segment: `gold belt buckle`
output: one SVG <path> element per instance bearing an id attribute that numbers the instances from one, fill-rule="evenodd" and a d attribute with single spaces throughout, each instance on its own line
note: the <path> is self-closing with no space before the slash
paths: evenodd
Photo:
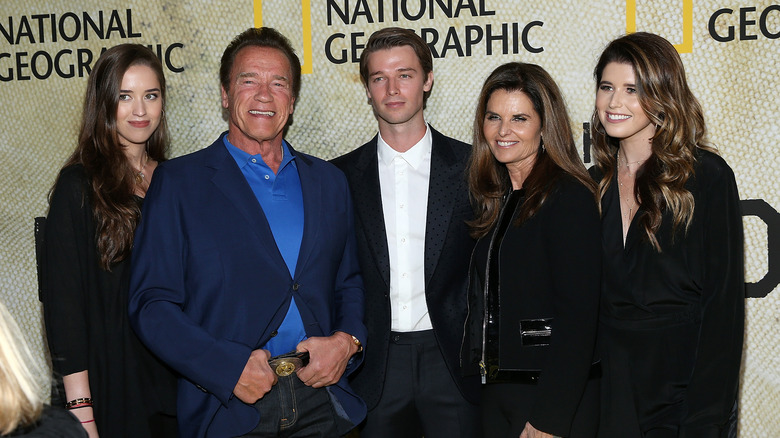
<path id="1" fill-rule="evenodd" d="M 308 352 L 300 352 L 295 351 L 274 357 L 268 360 L 270 366 L 278 376 L 283 377 L 289 376 L 298 369 L 307 365 L 309 360 L 309 356 Z"/>
<path id="2" fill-rule="evenodd" d="M 297 369 L 296 364 L 291 361 L 281 360 L 278 364 L 275 369 L 276 374 L 281 377 L 285 377 L 290 375 Z"/>

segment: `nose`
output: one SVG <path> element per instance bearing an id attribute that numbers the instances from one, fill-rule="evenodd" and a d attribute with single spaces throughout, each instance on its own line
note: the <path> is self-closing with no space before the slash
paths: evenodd
<path id="1" fill-rule="evenodd" d="M 510 129 L 507 121 L 501 120 L 499 127 L 498 133 L 500 137 L 504 137 L 510 133 Z"/>
<path id="2" fill-rule="evenodd" d="M 389 95 L 395 95 L 399 94 L 399 92 L 398 81 L 394 78 L 390 78 L 388 81 L 388 89 L 387 91 Z"/>
<path id="3" fill-rule="evenodd" d="M 136 99 L 133 104 L 133 115 L 138 116 L 142 116 L 146 114 L 146 110 L 145 108 L 146 102 L 142 99 Z"/>
<path id="4" fill-rule="evenodd" d="M 267 83 L 262 83 L 257 86 L 257 91 L 254 96 L 255 100 L 263 102 L 268 102 L 272 100 L 270 89 L 270 85 Z"/>
<path id="5" fill-rule="evenodd" d="M 612 94 L 609 100 L 609 107 L 612 108 L 617 108 L 621 106 L 622 106 L 622 92 L 616 91 L 616 92 Z"/>

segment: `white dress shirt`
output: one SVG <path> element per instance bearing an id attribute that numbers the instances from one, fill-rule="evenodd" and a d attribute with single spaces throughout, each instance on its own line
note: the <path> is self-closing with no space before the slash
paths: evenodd
<path id="1" fill-rule="evenodd" d="M 403 332 L 427 330 L 432 329 L 425 296 L 425 274 L 424 269 L 426 216 L 431 162 L 432 138 L 430 128 L 426 125 L 426 132 L 422 139 L 406 152 L 400 153 L 391 148 L 382 138 L 380 133 L 378 137 L 378 168 L 383 210 L 389 251 L 390 268 L 391 331 Z"/>

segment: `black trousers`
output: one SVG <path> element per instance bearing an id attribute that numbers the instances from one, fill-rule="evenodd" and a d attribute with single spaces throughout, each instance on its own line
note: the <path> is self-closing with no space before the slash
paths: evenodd
<path id="1" fill-rule="evenodd" d="M 360 438 L 469 438 L 482 437 L 479 407 L 468 402 L 461 394 L 446 365 L 432 330 L 417 332 L 391 333 L 384 389 L 377 406 L 369 412 L 365 424 L 360 433 Z"/>

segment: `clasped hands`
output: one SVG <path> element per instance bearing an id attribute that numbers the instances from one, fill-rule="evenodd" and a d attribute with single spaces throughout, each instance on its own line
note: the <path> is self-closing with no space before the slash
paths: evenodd
<path id="1" fill-rule="evenodd" d="M 308 386 L 318 388 L 334 384 L 341 378 L 352 355 L 357 352 L 358 348 L 349 334 L 342 332 L 337 332 L 330 336 L 324 337 L 313 337 L 303 340 L 297 345 L 296 350 L 301 352 L 305 351 L 309 352 L 310 360 L 308 365 L 296 371 L 298 378 Z M 266 350 L 259 349 L 252 352 L 236 385 L 233 392 L 236 397 L 245 403 L 252 404 L 267 394 L 278 381 L 278 377 L 268 364 L 271 354 Z"/>

